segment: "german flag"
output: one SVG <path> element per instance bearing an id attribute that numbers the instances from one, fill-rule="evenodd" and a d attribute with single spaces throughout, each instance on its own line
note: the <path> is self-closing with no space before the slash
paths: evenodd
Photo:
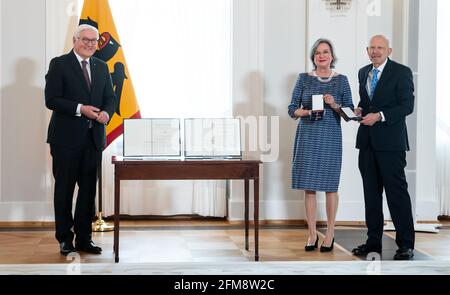
<path id="1" fill-rule="evenodd" d="M 111 74 L 114 90 L 119 103 L 117 108 L 109 123 L 106 127 L 106 147 L 123 133 L 123 119 L 130 118 L 141 118 L 140 111 L 129 72 L 126 63 L 123 50 L 120 41 L 113 19 L 109 5 L 108 0 L 85 0 L 84 2 L 79 24 L 88 24 L 97 28 L 100 35 L 97 52 L 93 55 L 107 63 Z"/>

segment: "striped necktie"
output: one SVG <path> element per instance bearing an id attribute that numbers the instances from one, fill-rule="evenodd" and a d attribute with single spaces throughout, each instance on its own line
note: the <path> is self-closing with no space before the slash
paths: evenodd
<path id="1" fill-rule="evenodd" d="M 370 99 L 372 99 L 374 94 L 375 89 L 379 79 L 378 80 L 378 76 L 379 70 L 375 68 L 374 67 L 373 72 L 372 79 L 370 85 Z"/>

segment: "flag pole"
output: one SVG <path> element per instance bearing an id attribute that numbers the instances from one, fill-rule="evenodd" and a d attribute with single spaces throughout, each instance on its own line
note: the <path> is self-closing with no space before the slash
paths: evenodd
<path id="1" fill-rule="evenodd" d="M 94 56 L 107 63 L 109 69 L 114 69 L 114 72 L 110 73 L 114 91 L 118 104 L 115 112 L 111 117 L 107 127 L 106 126 L 107 145 L 112 142 L 122 133 L 123 123 L 123 118 L 141 118 L 139 108 L 130 77 L 128 73 L 124 55 L 116 28 L 114 23 L 109 5 L 108 0 L 84 0 L 79 22 L 79 24 L 87 24 L 91 25 L 99 30 L 98 48 Z M 114 226 L 108 224 L 103 220 L 102 211 L 102 163 L 100 154 L 100 162 L 98 165 L 98 179 L 99 183 L 98 192 L 98 206 L 97 221 L 91 224 L 94 232 L 114 231 Z M 117 65 L 117 71 L 115 70 Z"/>
<path id="2" fill-rule="evenodd" d="M 98 210 L 97 219 L 96 221 L 92 223 L 92 231 L 95 232 L 102 232 L 113 231 L 114 229 L 114 225 L 109 224 L 104 221 L 102 215 L 102 151 L 100 154 L 100 158 L 98 166 Z"/>

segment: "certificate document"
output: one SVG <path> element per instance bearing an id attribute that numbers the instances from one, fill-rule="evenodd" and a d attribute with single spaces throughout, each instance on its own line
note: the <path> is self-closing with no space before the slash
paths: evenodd
<path id="1" fill-rule="evenodd" d="M 153 118 L 149 119 L 124 119 L 123 157 L 131 157 L 135 156 L 140 157 L 157 157 L 161 156 L 166 157 L 177 156 L 181 156 L 180 139 L 180 123 L 179 119 L 162 119 Z"/>
<path id="2" fill-rule="evenodd" d="M 212 119 L 185 119 L 185 157 L 192 157 L 213 156 L 213 144 L 212 123 Z"/>
<path id="3" fill-rule="evenodd" d="M 225 118 L 217 119 L 202 118 L 198 119 L 185 119 L 185 157 L 241 157 L 240 127 L 240 123 L 239 119 L 231 119 Z"/>

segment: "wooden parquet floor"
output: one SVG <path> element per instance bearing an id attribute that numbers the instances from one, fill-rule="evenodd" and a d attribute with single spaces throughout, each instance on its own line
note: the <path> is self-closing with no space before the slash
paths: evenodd
<path id="1" fill-rule="evenodd" d="M 195 222 L 179 224 L 147 221 L 140 223 L 132 221 L 122 223 L 120 238 L 120 263 L 188 262 L 240 262 L 253 261 L 253 236 L 250 230 L 250 251 L 244 251 L 244 232 L 242 226 L 232 225 L 222 222 L 205 223 Z M 334 250 L 328 253 L 312 252 L 305 252 L 304 247 L 307 236 L 307 231 L 305 226 L 286 225 L 282 226 L 263 226 L 260 230 L 260 261 L 345 261 L 360 260 L 355 257 L 336 240 Z M 59 246 L 54 237 L 54 232 L 52 228 L 0 228 L 0 264 L 67 263 L 67 258 L 59 254 Z M 416 250 L 432 259 L 450 260 L 450 229 L 444 229 L 437 234 L 416 233 Z M 93 240 L 103 248 L 103 253 L 99 255 L 80 253 L 81 263 L 110 263 L 114 261 L 113 247 L 113 232 L 93 233 Z M 362 232 L 361 227 L 338 227 L 339 230 L 358 231 Z M 395 233 L 386 233 L 388 237 L 395 238 Z M 319 232 L 320 244 L 324 236 Z"/>

